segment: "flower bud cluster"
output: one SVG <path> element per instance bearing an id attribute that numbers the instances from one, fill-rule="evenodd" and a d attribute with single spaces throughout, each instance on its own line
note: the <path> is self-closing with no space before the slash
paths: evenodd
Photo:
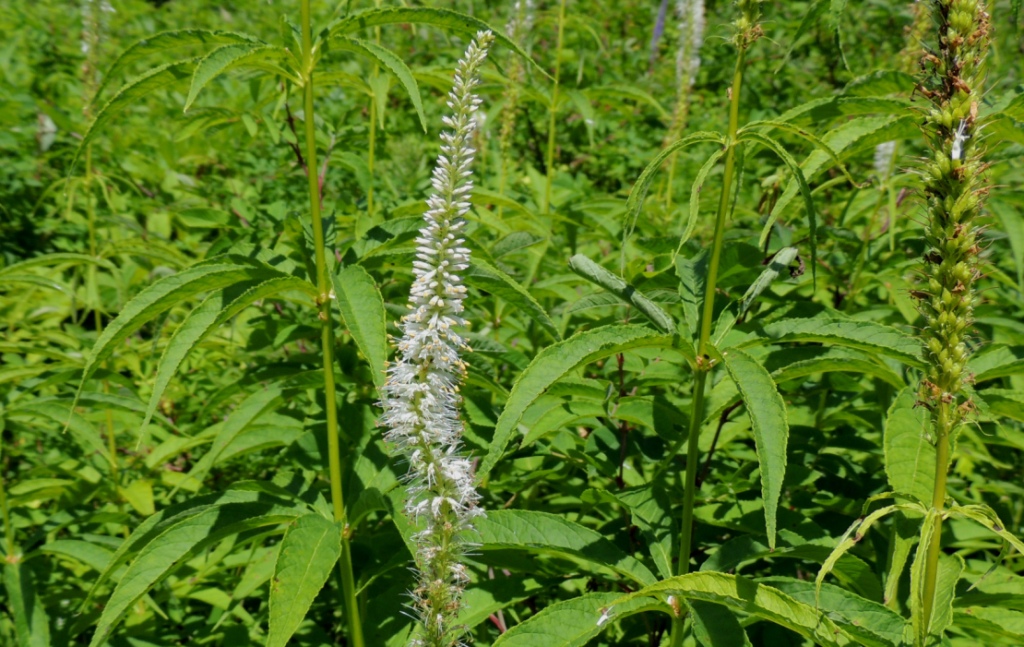
<path id="1" fill-rule="evenodd" d="M 987 188 L 983 173 L 985 167 L 977 143 L 977 109 L 982 96 L 983 64 L 989 43 L 989 19 L 983 0 L 932 0 L 939 29 L 938 50 L 925 54 L 921 64 L 926 78 L 918 90 L 933 102 L 925 121 L 932 152 L 924 167 L 925 189 L 928 212 L 926 240 L 930 248 L 926 255 L 925 286 L 914 294 L 921 296 L 920 307 L 926 321 L 924 337 L 930 368 L 922 387 L 921 401 L 931 406 L 940 404 L 950 412 L 949 421 L 954 427 L 970 410 L 970 402 L 963 402 L 963 386 L 969 379 L 966 369 L 969 351 L 967 342 L 975 303 L 975 283 L 978 276 L 979 227 L 976 223 Z"/>
<path id="2" fill-rule="evenodd" d="M 761 0 L 738 0 L 740 16 L 734 23 L 736 30 L 734 41 L 738 49 L 745 50 L 764 35 L 760 24 L 761 14 Z"/>
<path id="3" fill-rule="evenodd" d="M 455 329 L 466 324 L 461 315 L 466 291 L 459 276 L 469 265 L 469 251 L 460 235 L 469 204 L 471 166 L 475 153 L 471 143 L 481 100 L 473 94 L 480 68 L 494 39 L 492 33 L 480 31 L 458 64 L 447 104 L 454 114 L 444 118 L 441 150 L 432 179 L 433 190 L 420 234 L 409 303 L 410 311 L 398 325 L 402 332 L 397 355 L 382 392 L 383 424 L 387 429 L 385 438 L 406 456 L 409 466 L 405 512 L 420 529 L 415 535 L 418 582 L 412 598 L 422 626 L 411 644 L 426 647 L 451 647 L 460 644 L 464 629 L 456 625 L 463 590 L 470 577 L 462 560 L 466 548 L 462 535 L 482 513 L 469 459 L 461 454 L 462 423 L 458 410 L 461 400 L 459 389 L 467 369 L 459 354 L 469 348 Z"/>

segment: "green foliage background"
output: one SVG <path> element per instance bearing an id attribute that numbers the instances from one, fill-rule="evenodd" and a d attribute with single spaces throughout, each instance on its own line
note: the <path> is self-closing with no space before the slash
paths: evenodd
<path id="1" fill-rule="evenodd" d="M 131 44 L 161 31 L 189 28 L 240 31 L 298 50 L 297 3 L 192 1 L 94 3 L 41 0 L 0 5 L 0 468 L 4 493 L 4 587 L 0 589 L 0 645 L 86 645 L 116 585 L 147 556 L 136 529 L 208 503 L 219 512 L 180 535 L 190 548 L 168 563 L 149 555 L 163 572 L 129 603 L 109 645 L 264 645 L 274 611 L 275 567 L 286 528 L 301 515 L 304 534 L 330 533 L 307 515 L 331 516 L 317 313 L 311 294 L 287 282 L 313 277 L 305 175 L 296 160 L 302 97 L 273 75 L 237 72 L 216 77 L 185 113 L 188 82 L 142 95 L 96 135 L 83 158 L 72 164 L 89 122 L 122 82 L 159 64 L 205 51 L 196 46 L 134 62 L 119 79 L 102 76 Z M 561 69 L 551 210 L 543 210 L 551 82 L 527 65 L 508 162 L 503 163 L 499 135 L 515 54 L 496 48 L 481 88 L 484 109 L 468 238 L 477 264 L 469 272 L 470 370 L 465 390 L 466 450 L 480 459 L 486 520 L 480 521 L 464 620 L 478 645 L 668 645 L 666 605 L 642 600 L 600 632 L 596 620 L 620 596 L 674 575 L 694 356 L 665 333 L 689 339 L 698 323 L 695 287 L 722 187 L 721 164 L 710 168 L 698 193 L 690 190 L 716 144 L 699 144 L 679 152 L 672 186 L 658 173 L 634 221 L 626 197 L 662 145 L 675 103 L 675 19 L 653 45 L 658 2 L 569 0 L 563 54 L 555 61 L 556 4 L 543 3 L 523 46 L 544 70 Z M 830 645 L 809 629 L 769 621 L 754 602 L 729 598 L 721 573 L 746 575 L 814 608 L 813 578 L 872 496 L 894 491 L 928 500 L 926 415 L 914 404 L 921 362 L 913 336 L 921 324 L 913 293 L 925 248 L 915 163 L 926 154 L 914 90 L 917 54 L 907 56 L 911 2 L 766 2 L 763 39 L 748 54 L 740 123 L 782 119 L 832 146 L 842 166 L 793 131 L 771 131 L 807 173 L 816 214 L 815 240 L 791 170 L 767 147 L 747 146 L 719 276 L 719 334 L 727 370 L 715 372 L 702 433 L 694 557 L 707 607 L 695 605 L 686 644 Z M 384 334 L 404 312 L 415 244 L 452 70 L 467 39 L 427 25 L 380 27 L 378 38 L 412 69 L 422 95 L 427 133 L 401 83 L 368 61 L 328 50 L 318 67 L 316 138 L 325 166 L 323 209 L 342 316 L 335 323 L 346 508 L 368 645 L 402 645 L 411 625 L 404 608 L 411 582 L 407 521 L 400 517 L 403 470 L 375 427 Z M 990 1 L 994 30 L 985 103 L 989 195 L 972 371 L 978 412 L 958 440 L 949 488 L 956 503 L 990 505 L 1010 534 L 1024 535 L 1024 123 L 1020 2 Z M 902 512 L 875 525 L 833 568 L 820 595 L 827 617 L 866 644 L 902 644 L 911 575 L 891 566 L 917 539 L 916 518 Z M 977 523 L 957 518 L 946 523 L 945 553 L 962 566 L 944 645 L 1020 645 L 1024 631 L 1024 557 Z M 132 329 L 75 396 L 90 351 L 134 296 L 165 278 L 222 254 L 246 269 L 245 281 L 193 291 Z M 732 2 L 707 2 L 708 25 L 685 134 L 725 130 L 733 65 Z M 227 304 L 270 277 L 287 288 L 253 300 L 190 350 L 143 426 L 163 355 L 192 311 Z M 346 645 L 338 582 L 329 578 L 290 645 Z M 470 0 L 430 5 L 454 9 L 501 27 L 509 17 L 509 4 Z M 777 538 L 767 535 L 762 486 L 767 473 L 778 481 Z M 874 166 L 875 147 L 897 141 L 892 171 Z M 313 2 L 318 22 L 343 14 L 348 3 Z M 547 639 L 504 631 L 534 617 Z M 610 275 L 647 299 L 625 305 Z M 369 152 L 371 115 L 379 117 L 372 175 Z M 694 232 L 675 254 L 692 212 Z"/>

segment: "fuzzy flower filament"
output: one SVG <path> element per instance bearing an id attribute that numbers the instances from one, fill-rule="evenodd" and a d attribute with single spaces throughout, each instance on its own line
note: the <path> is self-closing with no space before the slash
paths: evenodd
<path id="1" fill-rule="evenodd" d="M 447 104 L 454 114 L 444 118 L 441 150 L 432 179 L 433 190 L 420 232 L 407 313 L 398 325 L 403 334 L 397 345 L 398 353 L 382 393 L 384 437 L 406 456 L 409 467 L 405 510 L 411 521 L 422 528 L 415 535 L 418 582 L 412 596 L 422 626 L 411 645 L 427 647 L 450 647 L 460 644 L 464 630 L 455 624 L 461 605 L 462 592 L 470 577 L 462 561 L 466 547 L 462 535 L 482 513 L 469 459 L 461 454 L 462 423 L 458 410 L 461 400 L 459 392 L 467 367 L 459 355 L 469 347 L 455 329 L 466 324 L 461 315 L 466 291 L 458 275 L 468 267 L 469 253 L 460 234 L 469 207 L 470 175 L 475 152 L 471 144 L 478 121 L 474 117 L 482 101 L 472 93 L 479 80 L 477 75 L 493 40 L 491 32 L 479 32 L 459 62 Z"/>

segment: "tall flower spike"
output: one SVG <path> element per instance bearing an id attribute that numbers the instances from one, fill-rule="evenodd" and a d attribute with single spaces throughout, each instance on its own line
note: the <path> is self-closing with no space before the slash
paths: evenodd
<path id="1" fill-rule="evenodd" d="M 685 128 L 689 113 L 689 95 L 697 76 L 701 64 L 700 51 L 703 44 L 705 23 L 705 0 L 678 0 L 676 4 L 676 15 L 679 21 L 679 38 L 676 56 L 677 98 L 673 118 L 664 143 L 668 144 L 680 137 Z"/>
<path id="2" fill-rule="evenodd" d="M 449 129 L 441 135 L 442 145 L 432 180 L 433 190 L 420 234 L 409 301 L 410 313 L 401 319 L 397 361 L 390 369 L 382 394 L 384 437 L 405 455 L 409 465 L 405 511 L 412 522 L 422 527 L 415 535 L 418 583 L 413 595 L 421 626 L 411 645 L 422 647 L 452 647 L 460 644 L 464 629 L 455 624 L 468 574 L 461 560 L 466 550 L 462 535 L 482 513 L 470 463 L 460 452 L 463 427 L 458 410 L 461 400 L 458 391 L 467 369 L 459 354 L 469 348 L 455 328 L 466 323 L 461 316 L 466 290 L 458 275 L 468 267 L 469 251 L 460 237 L 472 184 L 470 177 L 475 152 L 470 143 L 478 122 L 474 117 L 482 101 L 472 92 L 479 81 L 478 74 L 494 38 L 490 31 L 479 32 L 458 64 L 447 105 L 454 113 L 442 120 Z"/>

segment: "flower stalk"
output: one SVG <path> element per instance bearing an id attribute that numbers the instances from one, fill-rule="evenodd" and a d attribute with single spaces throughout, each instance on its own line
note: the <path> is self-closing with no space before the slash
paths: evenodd
<path id="1" fill-rule="evenodd" d="M 977 114 L 983 91 L 984 63 L 989 43 L 990 19 L 981 0 L 935 0 L 931 6 L 938 29 L 938 49 L 924 54 L 921 64 L 924 77 L 917 90 L 933 102 L 925 118 L 925 131 L 933 154 L 923 167 L 927 210 L 926 241 L 930 250 L 925 254 L 924 285 L 915 294 L 920 296 L 920 309 L 926 323 L 922 333 L 929 368 L 920 388 L 919 403 L 931 410 L 936 456 L 932 508 L 937 512 L 925 564 L 922 597 L 922 626 L 927 632 L 933 611 L 941 543 L 941 527 L 946 494 L 946 478 L 957 434 L 974 407 L 970 397 L 963 392 L 972 377 L 965 371 L 969 353 L 967 338 L 974 319 L 975 283 L 980 276 L 978 255 L 980 228 L 977 223 L 988 188 L 984 175 L 985 165 L 978 142 Z"/>
<path id="2" fill-rule="evenodd" d="M 405 455 L 409 465 L 405 513 L 422 529 L 414 535 L 418 584 L 413 592 L 414 606 L 420 618 L 420 630 L 411 644 L 420 647 L 452 647 L 460 644 L 465 630 L 456 624 L 463 590 L 470 578 L 463 561 L 466 546 L 463 535 L 482 514 L 469 460 L 461 452 L 462 423 L 458 410 L 461 400 L 459 390 L 467 369 L 459 354 L 468 350 L 468 344 L 454 329 L 467 324 L 461 315 L 466 292 L 459 275 L 469 265 L 469 253 L 460 234 L 470 207 L 471 167 L 476 151 L 470 146 L 478 122 L 474 117 L 482 101 L 472 92 L 479 82 L 479 71 L 494 37 L 487 31 L 478 33 L 457 65 L 454 85 L 447 104 L 454 113 L 443 120 L 449 130 L 441 134 L 442 146 L 432 178 L 433 190 L 420 232 L 408 313 L 398 325 L 403 334 L 397 345 L 398 353 L 382 392 L 383 418 L 386 439 Z"/>
<path id="3" fill-rule="evenodd" d="M 688 121 L 690 104 L 690 93 L 701 65 L 700 50 L 703 44 L 704 32 L 706 22 L 704 0 L 678 0 L 676 4 L 676 15 L 679 22 L 679 40 L 676 59 L 677 98 L 672 120 L 664 141 L 665 147 L 680 138 L 686 127 Z M 673 154 L 669 162 L 668 178 L 666 188 L 666 211 L 671 211 L 672 195 L 677 155 Z"/>

